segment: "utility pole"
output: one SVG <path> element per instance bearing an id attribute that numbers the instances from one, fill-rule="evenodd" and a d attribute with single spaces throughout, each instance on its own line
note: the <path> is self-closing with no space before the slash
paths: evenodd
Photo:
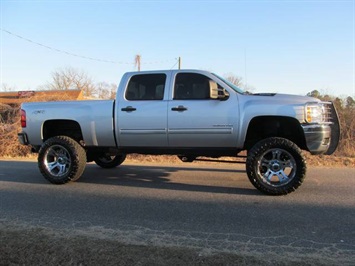
<path id="1" fill-rule="evenodd" d="M 141 67 L 141 55 L 137 54 L 135 57 L 135 66 L 139 67 L 138 68 L 138 71 L 140 71 Z"/>
<path id="2" fill-rule="evenodd" d="M 178 57 L 178 68 L 180 71 L 181 67 L 181 57 Z"/>

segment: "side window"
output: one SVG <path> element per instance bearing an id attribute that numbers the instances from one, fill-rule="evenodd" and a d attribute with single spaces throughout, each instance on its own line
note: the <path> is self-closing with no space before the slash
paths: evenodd
<path id="1" fill-rule="evenodd" d="M 165 74 L 139 74 L 132 77 L 129 82 L 125 94 L 125 98 L 128 100 L 162 100 L 164 95 L 166 76 Z"/>
<path id="2" fill-rule="evenodd" d="M 174 95 L 174 100 L 189 99 L 210 99 L 210 92 L 209 83 L 210 79 L 203 75 L 195 73 L 178 73 L 175 78 Z"/>

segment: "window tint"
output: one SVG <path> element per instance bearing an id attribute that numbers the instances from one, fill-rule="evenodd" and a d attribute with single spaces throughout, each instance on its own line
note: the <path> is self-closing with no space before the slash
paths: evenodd
<path id="1" fill-rule="evenodd" d="M 143 74 L 141 75 L 136 75 L 131 78 L 128 85 L 126 90 L 125 97 L 128 100 L 162 100 L 164 95 L 166 76 L 165 74 Z"/>
<path id="2" fill-rule="evenodd" d="M 180 73 L 176 75 L 175 83 L 174 96 L 174 100 L 187 99 L 210 99 L 209 78 L 203 75 L 194 73 Z"/>

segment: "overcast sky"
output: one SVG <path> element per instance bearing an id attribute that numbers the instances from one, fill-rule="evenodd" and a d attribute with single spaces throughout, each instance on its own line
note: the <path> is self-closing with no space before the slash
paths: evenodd
<path id="1" fill-rule="evenodd" d="M 19 90 L 34 90 L 51 79 L 51 73 L 69 66 L 85 72 L 96 82 L 118 83 L 123 73 L 134 70 L 134 56 L 139 53 L 142 57 L 142 70 L 177 68 L 176 60 L 180 56 L 182 60 L 182 68 L 206 69 L 220 75 L 233 74 L 241 77 L 244 84 L 254 87 L 254 92 L 277 92 L 303 95 L 313 90 L 337 96 L 355 96 L 355 14 L 355 0 L 343 1 L 222 1 L 88 1 L 11 1 L 1 0 L 1 52 L 0 73 L 1 83 Z"/>

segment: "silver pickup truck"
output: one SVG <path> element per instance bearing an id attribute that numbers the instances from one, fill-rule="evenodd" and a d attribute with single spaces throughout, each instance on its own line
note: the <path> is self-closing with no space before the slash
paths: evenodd
<path id="1" fill-rule="evenodd" d="M 167 70 L 165 71 L 133 72 L 124 74 L 118 88 L 116 100 L 92 101 L 23 103 L 21 107 L 21 118 L 22 132 L 18 134 L 19 142 L 25 145 L 31 145 L 32 151 L 38 153 L 38 164 L 40 171 L 47 180 L 55 184 L 62 184 L 76 180 L 83 174 L 86 163 L 94 161 L 103 168 L 111 168 L 120 165 L 128 153 L 151 154 L 168 154 L 177 155 L 183 162 L 191 162 L 199 157 L 217 158 L 222 156 L 237 157 L 243 150 L 247 151 L 246 162 L 246 172 L 252 184 L 263 193 L 275 195 L 286 194 L 295 190 L 302 184 L 306 173 L 306 162 L 301 150 L 305 150 L 313 154 L 332 154 L 338 145 L 340 130 L 337 113 L 332 103 L 308 97 L 278 94 L 248 94 L 224 79 L 210 72 L 197 70 Z"/>

